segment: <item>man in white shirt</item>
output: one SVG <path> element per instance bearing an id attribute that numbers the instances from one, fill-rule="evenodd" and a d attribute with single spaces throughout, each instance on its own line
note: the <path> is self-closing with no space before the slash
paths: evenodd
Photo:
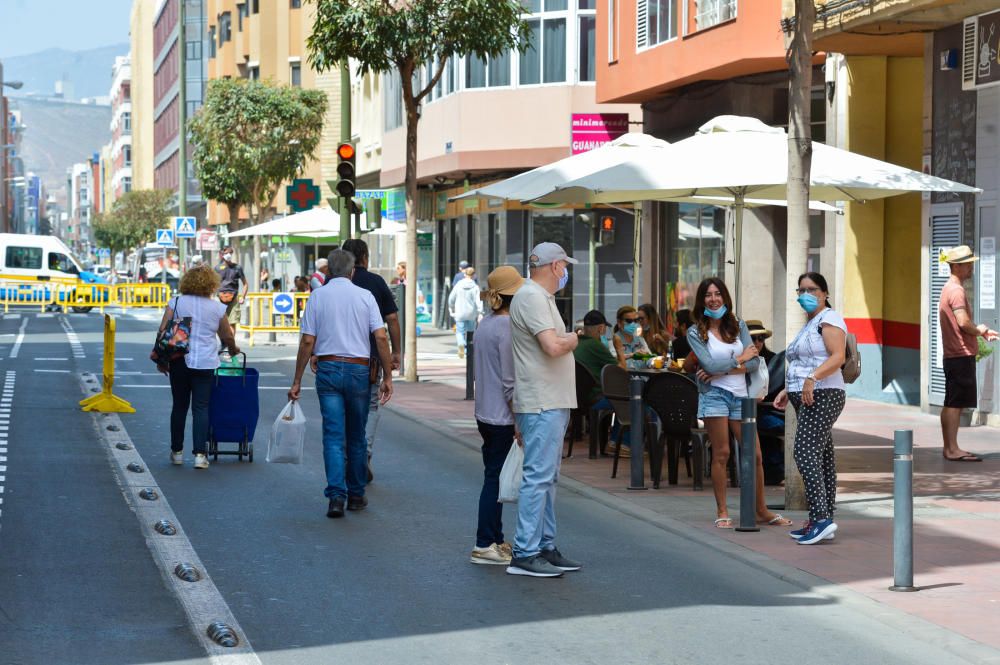
<path id="1" fill-rule="evenodd" d="M 367 452 L 365 429 L 370 400 L 369 361 L 371 355 L 370 334 L 374 337 L 384 376 L 379 392 L 380 403 L 385 404 L 392 396 L 391 360 L 387 336 L 377 302 L 371 292 L 352 283 L 355 259 L 354 254 L 338 249 L 331 252 L 328 259 L 329 283 L 310 295 L 301 324 L 301 336 L 294 379 L 288 394 L 290 401 L 299 399 L 303 372 L 314 354 L 318 360 L 316 385 L 323 421 L 323 444 L 327 486 L 324 493 L 329 500 L 327 516 L 331 518 L 343 517 L 346 503 L 346 510 L 360 510 L 368 506 L 365 495 Z"/>

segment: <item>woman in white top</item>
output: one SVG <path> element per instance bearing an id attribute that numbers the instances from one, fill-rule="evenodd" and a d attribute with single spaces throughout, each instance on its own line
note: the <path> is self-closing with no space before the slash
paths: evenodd
<path id="1" fill-rule="evenodd" d="M 711 475 L 717 507 L 716 528 L 733 528 L 733 523 L 728 514 L 727 497 L 727 467 L 730 455 L 730 437 L 741 440 L 742 399 L 748 396 L 747 372 L 755 371 L 760 360 L 745 323 L 737 318 L 732 309 L 732 301 L 725 283 L 716 276 L 702 281 L 698 288 L 692 313 L 694 325 L 688 329 L 688 342 L 698 361 L 697 379 L 699 392 L 698 417 L 704 420 L 711 445 L 712 459 Z M 756 442 L 756 520 L 774 526 L 791 526 L 791 521 L 767 509 L 764 493 L 764 481 L 760 443 Z"/>
<path id="2" fill-rule="evenodd" d="M 836 493 L 836 476 L 832 428 L 845 406 L 846 391 L 841 369 L 845 361 L 847 328 L 844 319 L 829 306 L 827 281 L 820 273 L 809 272 L 798 277 L 797 301 L 807 314 L 807 322 L 786 350 L 786 387 L 775 399 L 774 406 L 782 410 L 790 401 L 796 411 L 797 423 L 794 445 L 794 459 L 802 477 L 809 509 L 809 519 L 802 528 L 790 533 L 800 544 L 811 545 L 834 537 L 837 526 L 833 521 Z"/>
<path id="3" fill-rule="evenodd" d="M 222 341 L 232 355 L 239 354 L 232 329 L 226 317 L 226 305 L 213 298 L 220 284 L 219 276 L 211 267 L 205 265 L 187 270 L 179 285 L 180 294 L 169 302 L 160 325 L 163 331 L 171 320 L 191 317 L 191 327 L 188 352 L 183 357 L 172 360 L 168 371 L 173 401 L 171 416 L 171 462 L 176 465 L 183 464 L 183 439 L 189 405 L 192 412 L 192 446 L 195 457 L 195 469 L 207 469 L 209 464 L 206 454 L 209 424 L 209 405 L 214 371 L 219 365 L 217 339 Z"/>

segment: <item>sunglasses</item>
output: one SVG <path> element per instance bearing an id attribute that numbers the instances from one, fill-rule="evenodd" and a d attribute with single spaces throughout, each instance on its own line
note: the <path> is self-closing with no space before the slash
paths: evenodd
<path id="1" fill-rule="evenodd" d="M 640 321 L 638 317 L 628 318 L 624 318 L 623 316 L 623 321 L 627 323 L 636 322 Z"/>
<path id="2" fill-rule="evenodd" d="M 766 340 L 766 337 L 762 335 L 756 335 L 751 337 L 752 341 L 755 342 L 762 342 Z"/>

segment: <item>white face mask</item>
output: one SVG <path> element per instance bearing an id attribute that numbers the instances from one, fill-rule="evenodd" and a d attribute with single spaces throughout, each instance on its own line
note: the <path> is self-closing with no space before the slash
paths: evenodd
<path id="1" fill-rule="evenodd" d="M 223 255 L 223 259 L 228 262 L 232 262 L 233 256 L 233 254 L 229 253 Z"/>

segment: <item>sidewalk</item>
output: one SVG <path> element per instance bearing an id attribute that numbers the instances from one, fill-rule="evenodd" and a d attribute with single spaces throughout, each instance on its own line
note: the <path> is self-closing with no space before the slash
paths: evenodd
<path id="1" fill-rule="evenodd" d="M 714 504 L 709 481 L 702 492 L 694 492 L 682 466 L 679 485 L 669 487 L 665 477 L 659 490 L 653 490 L 646 469 L 648 492 L 628 492 L 628 461 L 620 466 L 618 479 L 610 479 L 611 458 L 587 459 L 587 440 L 575 442 L 573 458 L 563 459 L 562 473 L 576 481 L 684 523 L 769 558 L 838 584 L 982 643 L 1000 649 L 1000 499 L 1000 430 L 988 427 L 962 428 L 959 437 L 962 448 L 984 455 L 983 463 L 948 463 L 941 458 L 939 420 L 911 408 L 850 399 L 835 431 L 838 474 L 838 533 L 835 541 L 812 547 L 798 546 L 788 537 L 786 528 L 762 527 L 760 533 L 737 533 L 713 528 Z M 415 420 L 451 429 L 455 436 L 479 444 L 472 402 L 464 400 L 464 364 L 436 352 L 451 339 L 435 335 L 421 341 L 420 384 L 398 383 L 390 408 Z M 921 590 L 917 593 L 894 593 L 886 590 L 892 583 L 892 438 L 894 429 L 914 430 L 915 583 Z M 783 504 L 783 488 L 767 487 L 768 504 Z M 738 519 L 739 490 L 729 490 L 730 513 Z M 798 524 L 806 516 L 800 511 L 782 511 Z"/>

